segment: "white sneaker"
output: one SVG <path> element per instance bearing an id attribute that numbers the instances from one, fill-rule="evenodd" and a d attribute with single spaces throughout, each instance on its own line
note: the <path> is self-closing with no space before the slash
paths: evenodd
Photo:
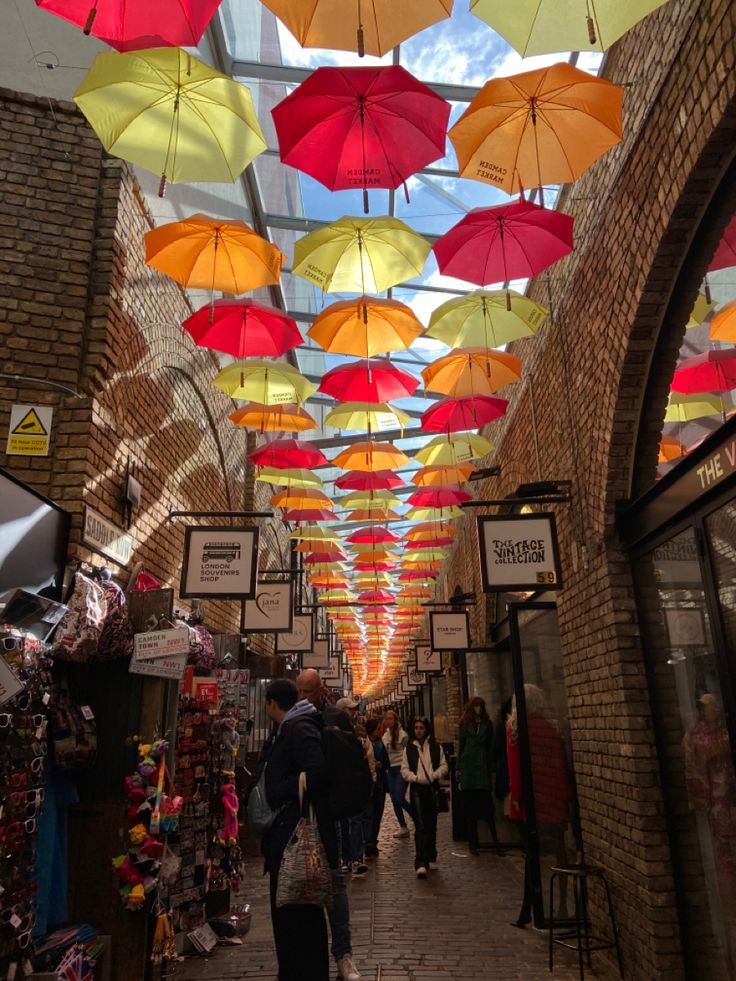
<path id="1" fill-rule="evenodd" d="M 416 871 L 416 875 L 418 879 L 426 879 L 428 874 L 427 869 L 421 865 Z"/>
<path id="2" fill-rule="evenodd" d="M 393 837 L 398 839 L 399 838 L 407 838 L 410 834 L 410 830 L 406 827 L 402 827 L 394 833 Z"/>
<path id="3" fill-rule="evenodd" d="M 337 961 L 338 978 L 342 981 L 362 981 L 362 977 L 356 966 L 351 954 L 346 954 Z"/>

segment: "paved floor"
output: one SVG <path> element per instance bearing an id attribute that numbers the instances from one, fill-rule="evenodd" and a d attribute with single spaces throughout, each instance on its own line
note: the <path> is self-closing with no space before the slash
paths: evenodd
<path id="1" fill-rule="evenodd" d="M 476 858 L 469 855 L 464 844 L 451 842 L 448 816 L 440 817 L 439 868 L 427 881 L 416 881 L 413 869 L 413 839 L 392 839 L 396 827 L 393 815 L 385 815 L 380 857 L 372 860 L 368 877 L 349 884 L 354 955 L 365 981 L 539 981 L 574 981 L 578 977 L 575 957 L 562 949 L 556 953 L 554 975 L 548 973 L 546 933 L 510 926 L 518 913 L 522 888 L 522 857 L 518 851 L 501 856 L 486 851 Z M 277 975 L 269 915 L 266 879 L 260 876 L 260 861 L 250 858 L 244 898 L 252 906 L 252 925 L 243 947 L 219 949 L 211 959 L 191 958 L 171 969 L 167 978 L 177 981 L 275 981 Z"/>

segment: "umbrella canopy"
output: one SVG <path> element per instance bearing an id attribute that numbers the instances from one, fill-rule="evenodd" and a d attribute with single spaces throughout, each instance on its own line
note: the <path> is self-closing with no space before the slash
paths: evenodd
<path id="1" fill-rule="evenodd" d="M 279 282 L 284 256 L 277 247 L 260 236 L 242 221 L 213 218 L 202 214 L 196 214 L 187 219 L 158 226 L 144 234 L 146 246 L 146 263 L 188 288 L 215 290 L 233 294 L 241 294 L 261 286 L 273 285 Z"/>
<path id="2" fill-rule="evenodd" d="M 414 460 L 429 466 L 461 464 L 485 456 L 494 450 L 493 444 L 486 438 L 474 433 L 461 433 L 453 435 L 448 434 L 434 437 L 414 454 Z"/>
<path id="3" fill-rule="evenodd" d="M 685 455 L 686 450 L 683 444 L 673 436 L 663 435 L 659 444 L 658 463 L 666 463 L 680 458 Z"/>
<path id="4" fill-rule="evenodd" d="M 681 362 L 674 374 L 671 385 L 671 391 L 687 394 L 692 393 L 728 391 L 736 387 L 736 349 L 714 350 L 687 359 Z"/>
<path id="5" fill-rule="evenodd" d="M 554 65 L 487 82 L 449 132 L 457 157 L 460 176 L 490 184 L 510 194 L 528 187 L 572 182 L 606 151 L 620 142 L 622 135 L 623 88 L 579 69 L 565 61 Z"/>
<path id="6" fill-rule="evenodd" d="M 305 509 L 334 509 L 334 503 L 322 491 L 309 488 L 290 489 L 276 493 L 270 499 L 271 504 L 280 508 Z"/>
<path id="7" fill-rule="evenodd" d="M 335 398 L 339 401 L 348 401 L 357 400 L 373 404 L 381 403 L 394 398 L 400 398 L 412 395 L 419 383 L 414 376 L 392 365 L 388 361 L 372 362 L 367 360 L 346 363 L 330 370 L 323 377 L 318 390 Z"/>
<path id="8" fill-rule="evenodd" d="M 664 421 L 670 423 L 683 423 L 698 419 L 717 415 L 723 412 L 723 403 L 719 397 L 706 394 L 682 395 L 672 392 L 669 397 Z"/>
<path id="9" fill-rule="evenodd" d="M 154 48 L 129 54 L 100 53 L 73 98 L 108 152 L 162 177 L 158 195 L 163 196 L 165 184 L 200 181 L 233 183 L 253 159 L 267 148 L 248 89 L 178 48 Z"/>
<path id="10" fill-rule="evenodd" d="M 236 424 L 244 428 L 258 430 L 262 432 L 300 432 L 318 428 L 318 424 L 311 415 L 295 403 L 270 406 L 250 401 L 229 415 L 230 419 Z"/>
<path id="11" fill-rule="evenodd" d="M 520 201 L 489 208 L 474 208 L 452 228 L 435 242 L 433 248 L 440 270 L 444 274 L 480 285 L 533 277 L 573 250 L 573 218 L 559 211 L 552 211 L 526 201 Z"/>
<path id="12" fill-rule="evenodd" d="M 390 443 L 369 441 L 355 443 L 344 450 L 333 459 L 333 465 L 342 469 L 352 471 L 372 472 L 392 469 L 396 469 L 409 463 L 409 458 L 400 450 Z"/>
<path id="13" fill-rule="evenodd" d="M 332 567 L 337 567 L 346 568 L 341 562 L 341 560 L 347 559 L 347 553 L 339 546 L 331 544 L 329 546 L 321 547 L 319 551 L 315 551 L 310 547 L 302 547 L 308 544 L 304 543 L 296 547 L 298 551 L 311 553 L 304 557 L 304 564 L 311 566 L 328 565 Z"/>
<path id="14" fill-rule="evenodd" d="M 284 511 L 282 517 L 285 522 L 297 523 L 335 521 L 335 516 L 331 511 L 324 509 L 292 509 Z"/>
<path id="15" fill-rule="evenodd" d="M 358 594 L 358 602 L 364 602 L 382 604 L 391 604 L 395 603 L 394 595 L 387 590 L 379 589 L 369 590 Z"/>
<path id="16" fill-rule="evenodd" d="M 345 516 L 344 520 L 349 522 L 356 521 L 362 522 L 371 521 L 383 522 L 401 520 L 402 516 L 398 512 L 388 509 L 375 507 L 377 508 L 361 508 L 348 512 Z"/>
<path id="17" fill-rule="evenodd" d="M 471 464 L 459 464 L 457 465 L 426 466 L 417 471 L 412 477 L 412 483 L 421 487 L 429 487 L 444 486 L 466 482 L 476 468 Z"/>
<path id="18" fill-rule="evenodd" d="M 316 542 L 339 542 L 341 537 L 336 530 L 321 528 L 317 526 L 305 525 L 296 530 L 290 532 L 289 538 L 293 540 Z"/>
<path id="19" fill-rule="evenodd" d="M 711 341 L 723 341 L 731 343 L 736 342 L 736 299 L 725 305 L 714 314 L 710 322 L 710 337 Z"/>
<path id="20" fill-rule="evenodd" d="M 441 400 L 424 412 L 421 418 L 420 429 L 430 432 L 453 432 L 479 428 L 503 416 L 508 408 L 508 401 L 494 396 L 486 395 L 477 395 L 461 398 L 448 398 Z"/>
<path id="21" fill-rule="evenodd" d="M 276 485 L 286 486 L 290 488 L 321 488 L 323 484 L 322 478 L 305 468 L 283 468 L 271 466 L 263 466 L 256 476 L 256 480 Z"/>
<path id="22" fill-rule="evenodd" d="M 248 299 L 241 300 L 219 299 L 201 308 L 183 322 L 182 326 L 190 335 L 197 345 L 229 354 L 236 358 L 253 357 L 278 357 L 300 344 L 303 340 L 294 320 L 275 308 L 269 307 Z"/>
<path id="23" fill-rule="evenodd" d="M 295 467 L 312 469 L 327 465 L 329 462 L 323 453 L 313 444 L 305 440 L 287 439 L 276 439 L 257 449 L 249 454 L 249 459 L 258 466 L 269 466 L 279 469 Z"/>
<path id="24" fill-rule="evenodd" d="M 369 526 L 355 531 L 344 540 L 352 544 L 394 542 L 399 542 L 401 537 L 388 529 L 378 526 Z"/>
<path id="25" fill-rule="evenodd" d="M 389 470 L 372 472 L 350 471 L 337 478 L 334 482 L 335 488 L 347 490 L 358 490 L 365 491 L 397 488 L 403 486 L 404 481 Z"/>
<path id="26" fill-rule="evenodd" d="M 411 582 L 433 584 L 439 572 L 433 570 L 422 571 L 420 570 L 406 570 L 399 573 L 398 580 L 401 582 Z"/>
<path id="27" fill-rule="evenodd" d="M 436 535 L 449 535 L 454 536 L 456 533 L 456 529 L 450 522 L 444 521 L 429 521 L 414 525 L 408 529 L 404 537 L 409 541 L 427 540 L 432 538 Z"/>
<path id="28" fill-rule="evenodd" d="M 527 297 L 514 291 L 488 291 L 478 290 L 445 302 L 433 311 L 426 334 L 452 347 L 500 347 L 522 337 L 534 335 L 546 320 L 547 310 Z"/>
<path id="29" fill-rule="evenodd" d="M 391 0 L 264 0 L 264 5 L 285 24 L 303 47 L 329 48 L 381 56 L 426 27 L 450 16 L 454 0 L 402 0 L 400 5 Z"/>
<path id="30" fill-rule="evenodd" d="M 317 388 L 288 363 L 257 359 L 235 361 L 220 371 L 212 383 L 232 398 L 258 401 L 266 405 L 304 402 Z"/>
<path id="31" fill-rule="evenodd" d="M 376 560 L 377 561 L 361 561 L 363 560 L 354 562 L 353 567 L 355 571 L 368 571 L 372 570 L 381 571 L 386 571 L 396 569 L 396 562 Z"/>
<path id="32" fill-rule="evenodd" d="M 484 348 L 456 349 L 421 370 L 426 390 L 439 392 L 456 398 L 469 396 L 491 394 L 520 379 L 521 375 L 521 361 L 513 356 L 505 353 Z"/>
<path id="33" fill-rule="evenodd" d="M 736 214 L 731 219 L 721 239 L 708 267 L 708 273 L 722 269 L 736 267 Z"/>
<path id="34" fill-rule="evenodd" d="M 205 30 L 222 0 L 159 0 L 154 5 L 147 0 L 35 0 L 38 6 L 83 29 L 85 34 L 93 36 L 121 52 L 163 46 L 197 47 Z"/>
<path id="35" fill-rule="evenodd" d="M 339 499 L 338 504 L 343 507 L 359 507 L 363 508 L 386 507 L 394 505 L 399 505 L 401 502 L 399 498 L 388 490 L 376 490 L 372 491 L 353 491 L 343 496 Z"/>
<path id="36" fill-rule="evenodd" d="M 408 348 L 414 340 L 422 334 L 424 328 L 410 307 L 396 300 L 377 297 L 362 296 L 355 300 L 339 301 L 330 305 L 317 316 L 307 334 L 327 352 L 366 358 Z"/>
<path id="37" fill-rule="evenodd" d="M 505 38 L 523 57 L 565 51 L 606 50 L 641 19 L 663 4 L 667 0 L 567 0 L 563 8 L 558 0 L 521 0 L 511 5 L 501 4 L 492 0 L 471 0 L 470 10 Z"/>
<path id="38" fill-rule="evenodd" d="M 463 502 L 473 500 L 471 495 L 457 487 L 446 487 L 444 488 L 424 489 L 415 492 L 407 498 L 407 503 L 415 507 L 424 508 L 437 508 L 458 505 Z"/>
<path id="39" fill-rule="evenodd" d="M 453 536 L 446 536 L 444 537 L 436 536 L 432 538 L 418 541 L 409 541 L 407 547 L 411 546 L 412 549 L 422 549 L 443 548 L 452 544 L 455 540 Z"/>
<path id="40" fill-rule="evenodd" d="M 380 293 L 404 280 L 420 275 L 430 249 L 430 243 L 399 219 L 387 217 L 377 218 L 359 218 L 347 216 L 296 240 L 292 272 L 306 279 L 326 292 Z"/>
<path id="41" fill-rule="evenodd" d="M 325 425 L 329 425 L 341 430 L 356 431 L 379 432 L 386 429 L 399 428 L 403 429 L 411 419 L 409 415 L 401 410 L 393 407 L 387 403 L 351 402 L 345 402 L 329 412 L 324 421 Z"/>
<path id="42" fill-rule="evenodd" d="M 450 113 L 450 105 L 400 65 L 363 67 L 319 67 L 272 110 L 282 162 L 305 172 L 331 190 L 364 188 L 364 210 L 368 210 L 368 188 L 396 188 L 414 173 L 445 155 L 446 132 Z"/>

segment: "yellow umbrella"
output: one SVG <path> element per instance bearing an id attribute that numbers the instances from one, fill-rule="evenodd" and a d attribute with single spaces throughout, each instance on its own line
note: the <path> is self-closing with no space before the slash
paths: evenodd
<path id="1" fill-rule="evenodd" d="M 316 542 L 334 542 L 339 541 L 341 537 L 338 532 L 316 525 L 306 524 L 291 532 L 289 538 L 293 540 Z"/>
<path id="2" fill-rule="evenodd" d="M 520 379 L 521 375 L 521 361 L 509 354 L 484 348 L 468 348 L 456 350 L 434 362 L 422 370 L 426 390 L 438 392 L 455 397 L 460 397 L 493 393 Z"/>
<path id="3" fill-rule="evenodd" d="M 670 423 L 674 422 L 683 423 L 698 419 L 721 414 L 723 410 L 723 402 L 719 396 L 700 393 L 688 395 L 671 392 L 669 397 L 664 421 Z"/>
<path id="4" fill-rule="evenodd" d="M 421 507 L 414 507 L 409 510 L 404 517 L 409 521 L 420 521 L 445 520 L 462 517 L 464 513 L 462 509 L 456 505 L 439 508 Z"/>
<path id="5" fill-rule="evenodd" d="M 462 483 L 467 481 L 476 468 L 471 464 L 455 465 L 427 466 L 420 468 L 412 477 L 412 483 L 421 487 L 439 487 Z"/>
<path id="6" fill-rule="evenodd" d="M 512 3 L 501 3 L 496 0 L 471 0 L 470 10 L 501 35 L 525 58 L 534 55 L 571 51 L 605 50 L 645 16 L 663 4 L 667 0 L 563 0 L 516 0 Z"/>
<path id="7" fill-rule="evenodd" d="M 345 470 L 355 470 L 365 472 L 372 472 L 382 470 L 394 470 L 410 462 L 408 456 L 390 443 L 374 442 L 357 442 L 336 456 L 332 461 L 333 465 Z"/>
<path id="8" fill-rule="evenodd" d="M 493 451 L 493 444 L 484 437 L 473 433 L 453 433 L 448 435 L 442 434 L 433 438 L 423 447 L 415 453 L 414 459 L 423 464 L 428 465 L 461 464 L 484 456 Z"/>
<path id="9" fill-rule="evenodd" d="M 303 402 L 316 391 L 316 387 L 287 362 L 253 358 L 233 362 L 219 372 L 213 383 L 232 398 L 258 401 L 263 404 L 269 405 Z"/>
<path id="10" fill-rule="evenodd" d="M 713 341 L 723 341 L 731 343 L 736 342 L 736 300 L 730 302 L 716 312 L 711 319 L 710 328 L 710 339 Z"/>
<path id="11" fill-rule="evenodd" d="M 339 405 L 324 418 L 325 425 L 329 425 L 341 430 L 356 431 L 366 430 L 370 433 L 377 433 L 386 429 L 397 428 L 403 429 L 412 418 L 406 413 L 386 403 L 346 402 Z"/>
<path id="12" fill-rule="evenodd" d="M 163 197 L 166 181 L 176 183 L 198 181 L 233 183 L 252 160 L 267 148 L 248 89 L 179 48 L 165 47 L 125 53 L 107 52 L 99 54 L 73 98 L 92 126 L 107 151 L 161 177 L 159 195 Z"/>
<path id="13" fill-rule="evenodd" d="M 420 275 L 430 249 L 430 243 L 399 219 L 387 217 L 363 218 L 346 216 L 296 240 L 292 272 L 306 279 L 326 292 L 380 293 L 404 280 Z"/>
<path id="14" fill-rule="evenodd" d="M 283 22 L 303 47 L 328 48 L 382 56 L 423 29 L 451 15 L 453 0 L 390 0 L 263 0 L 265 6 Z"/>
<path id="15" fill-rule="evenodd" d="M 435 521 L 428 522 L 410 527 L 404 536 L 406 540 L 411 542 L 422 541 L 430 541 L 437 538 L 450 537 L 454 537 L 457 532 L 456 526 L 448 522 Z"/>
<path id="16" fill-rule="evenodd" d="M 249 402 L 229 415 L 230 419 L 237 425 L 247 429 L 254 429 L 263 432 L 301 432 L 318 428 L 318 424 L 308 412 L 296 404 L 287 404 L 276 406 L 270 406 L 253 402 Z"/>
<path id="17" fill-rule="evenodd" d="M 686 325 L 686 329 L 690 329 L 698 326 L 705 321 L 708 314 L 716 305 L 715 301 L 708 299 L 705 294 L 699 293 L 695 300 Z"/>
<path id="18" fill-rule="evenodd" d="M 317 316 L 307 334 L 327 352 L 369 358 L 389 352 L 407 349 L 415 339 L 423 333 L 424 328 L 410 307 L 396 300 L 363 295 L 356 300 L 339 301 L 330 305 Z"/>
<path id="19" fill-rule="evenodd" d="M 478 290 L 450 300 L 442 304 L 432 312 L 426 335 L 439 340 L 453 348 L 471 346 L 490 348 L 503 346 L 518 338 L 534 335 L 544 322 L 548 311 L 528 297 L 511 290 L 484 291 Z"/>
<path id="20" fill-rule="evenodd" d="M 281 469 L 269 466 L 265 466 L 258 469 L 255 479 L 275 485 L 293 488 L 316 487 L 320 489 L 323 485 L 323 480 L 315 473 L 305 468 Z"/>
<path id="21" fill-rule="evenodd" d="M 389 490 L 375 490 L 373 491 L 353 491 L 339 498 L 337 503 L 344 507 L 371 508 L 375 506 L 383 507 L 387 507 L 400 504 L 401 502 L 399 498 Z"/>

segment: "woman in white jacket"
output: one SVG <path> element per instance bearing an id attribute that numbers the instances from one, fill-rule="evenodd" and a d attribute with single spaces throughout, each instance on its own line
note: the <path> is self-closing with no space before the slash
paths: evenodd
<path id="1" fill-rule="evenodd" d="M 411 809 L 405 798 L 406 790 L 406 782 L 402 777 L 401 766 L 404 755 L 404 751 L 409 741 L 409 736 L 401 726 L 398 715 L 395 711 L 389 710 L 385 713 L 383 724 L 385 730 L 382 738 L 389 760 L 389 768 L 387 776 L 388 790 L 399 827 L 394 837 L 401 838 L 408 837 L 410 833 L 406 823 L 405 812 L 412 816 Z"/>
<path id="2" fill-rule="evenodd" d="M 428 869 L 436 867 L 437 853 L 436 839 L 437 827 L 437 815 L 432 784 L 446 776 L 448 768 L 442 748 L 433 738 L 429 721 L 425 719 L 414 719 L 412 737 L 404 752 L 401 767 L 401 775 L 410 785 L 410 801 L 415 824 L 415 868 L 417 877 L 423 879 L 427 877 Z"/>

